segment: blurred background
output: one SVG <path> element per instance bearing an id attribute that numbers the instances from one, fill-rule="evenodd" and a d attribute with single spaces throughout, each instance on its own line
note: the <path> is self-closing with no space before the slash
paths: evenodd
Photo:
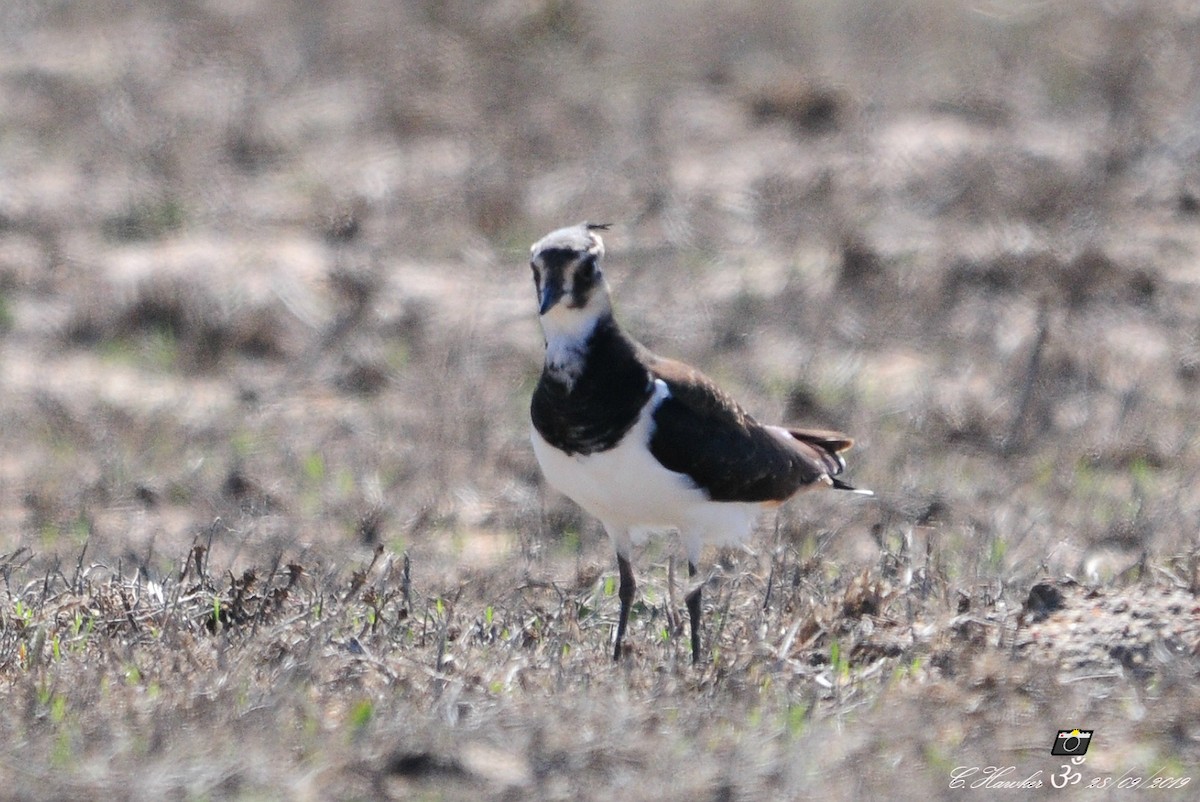
<path id="1" fill-rule="evenodd" d="M 1194 494 L 1200 365 L 1200 4 L 1185 2 L 689 2 L 589 4 L 564 0 L 476 2 L 138 2 L 5 2 L 0 20 L 0 550 L 92 551 L 159 571 L 202 534 L 232 557 L 319 548 L 424 549 L 472 566 L 555 548 L 610 559 L 597 525 L 543 487 L 527 442 L 527 400 L 540 368 L 541 346 L 526 263 L 528 244 L 551 228 L 585 219 L 610 223 L 608 273 L 625 326 L 651 348 L 701 365 L 761 419 L 840 428 L 858 437 L 850 478 L 879 492 L 875 505 L 815 496 L 780 513 L 781 536 L 865 565 L 898 540 L 936 536 L 955 578 L 1018 583 L 1044 570 L 1109 576 L 1147 555 L 1168 557 L 1195 547 L 1200 505 Z"/>
<path id="2" fill-rule="evenodd" d="M 713 2 L 141 0 L 8 0 L 0 4 L 0 689 L 0 798 L 399 798 L 610 799 L 614 790 L 652 799 L 957 798 L 947 781 L 954 766 L 1019 765 L 1021 779 L 1044 768 L 1055 727 L 1097 727 L 1086 775 L 1187 777 L 1200 744 L 1196 669 L 1200 452 L 1200 3 L 1123 1 L 783 0 Z M 599 525 L 544 485 L 529 446 L 528 402 L 543 359 L 527 247 L 550 229 L 584 220 L 610 223 L 606 269 L 622 324 L 651 349 L 699 365 L 761 420 L 844 430 L 857 438 L 847 478 L 878 495 L 810 494 L 765 520 L 751 551 L 722 555 L 706 593 L 709 660 L 692 669 L 679 655 L 666 540 L 637 554 L 639 593 L 624 663 L 609 661 L 615 561 Z"/>

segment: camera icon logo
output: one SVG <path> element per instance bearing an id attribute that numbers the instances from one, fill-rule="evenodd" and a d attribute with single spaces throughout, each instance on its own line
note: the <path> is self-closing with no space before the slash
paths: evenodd
<path id="1" fill-rule="evenodd" d="M 1059 730 L 1051 749 L 1051 756 L 1084 756 L 1087 752 L 1094 730 L 1081 730 L 1077 728 L 1069 730 Z"/>

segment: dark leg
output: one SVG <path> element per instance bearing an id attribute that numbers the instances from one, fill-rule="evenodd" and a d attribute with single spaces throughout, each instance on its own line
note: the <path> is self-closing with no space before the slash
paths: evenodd
<path id="1" fill-rule="evenodd" d="M 702 585 L 697 585 L 685 598 L 689 615 L 692 652 L 693 663 L 699 662 L 700 656 L 700 610 Z M 697 573 L 697 567 L 689 561 L 689 577 L 694 578 Z"/>
<path id="2" fill-rule="evenodd" d="M 618 594 L 621 604 L 618 626 L 614 645 L 613 660 L 618 661 L 620 657 L 622 640 L 625 632 L 636 585 L 631 565 L 628 559 L 618 554 L 618 564 L 620 576 L 620 582 Z"/>

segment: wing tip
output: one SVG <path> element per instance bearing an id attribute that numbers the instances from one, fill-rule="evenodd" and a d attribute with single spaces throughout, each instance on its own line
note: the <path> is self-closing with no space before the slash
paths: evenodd
<path id="1" fill-rule="evenodd" d="M 830 477 L 834 489 L 846 491 L 865 496 L 875 496 L 874 491 L 863 488 L 857 488 L 834 477 Z"/>
<path id="2" fill-rule="evenodd" d="M 794 439 L 819 447 L 835 455 L 839 455 L 853 448 L 855 442 L 853 438 L 838 431 L 781 427 Z"/>

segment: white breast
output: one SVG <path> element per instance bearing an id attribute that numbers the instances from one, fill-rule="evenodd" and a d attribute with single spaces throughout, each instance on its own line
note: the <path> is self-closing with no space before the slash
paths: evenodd
<path id="1" fill-rule="evenodd" d="M 621 541 L 630 538 L 641 541 L 652 530 L 678 529 L 691 562 L 698 562 L 700 549 L 706 543 L 731 545 L 743 542 L 751 531 L 762 506 L 758 504 L 712 502 L 686 475 L 670 471 L 660 464 L 651 453 L 648 446 L 653 430 L 653 413 L 670 394 L 665 382 L 656 379 L 654 393 L 643 408 L 636 423 L 613 449 L 588 455 L 568 455 L 550 445 L 535 429 L 532 438 L 535 454 L 548 482 L 602 522 L 621 551 Z"/>

